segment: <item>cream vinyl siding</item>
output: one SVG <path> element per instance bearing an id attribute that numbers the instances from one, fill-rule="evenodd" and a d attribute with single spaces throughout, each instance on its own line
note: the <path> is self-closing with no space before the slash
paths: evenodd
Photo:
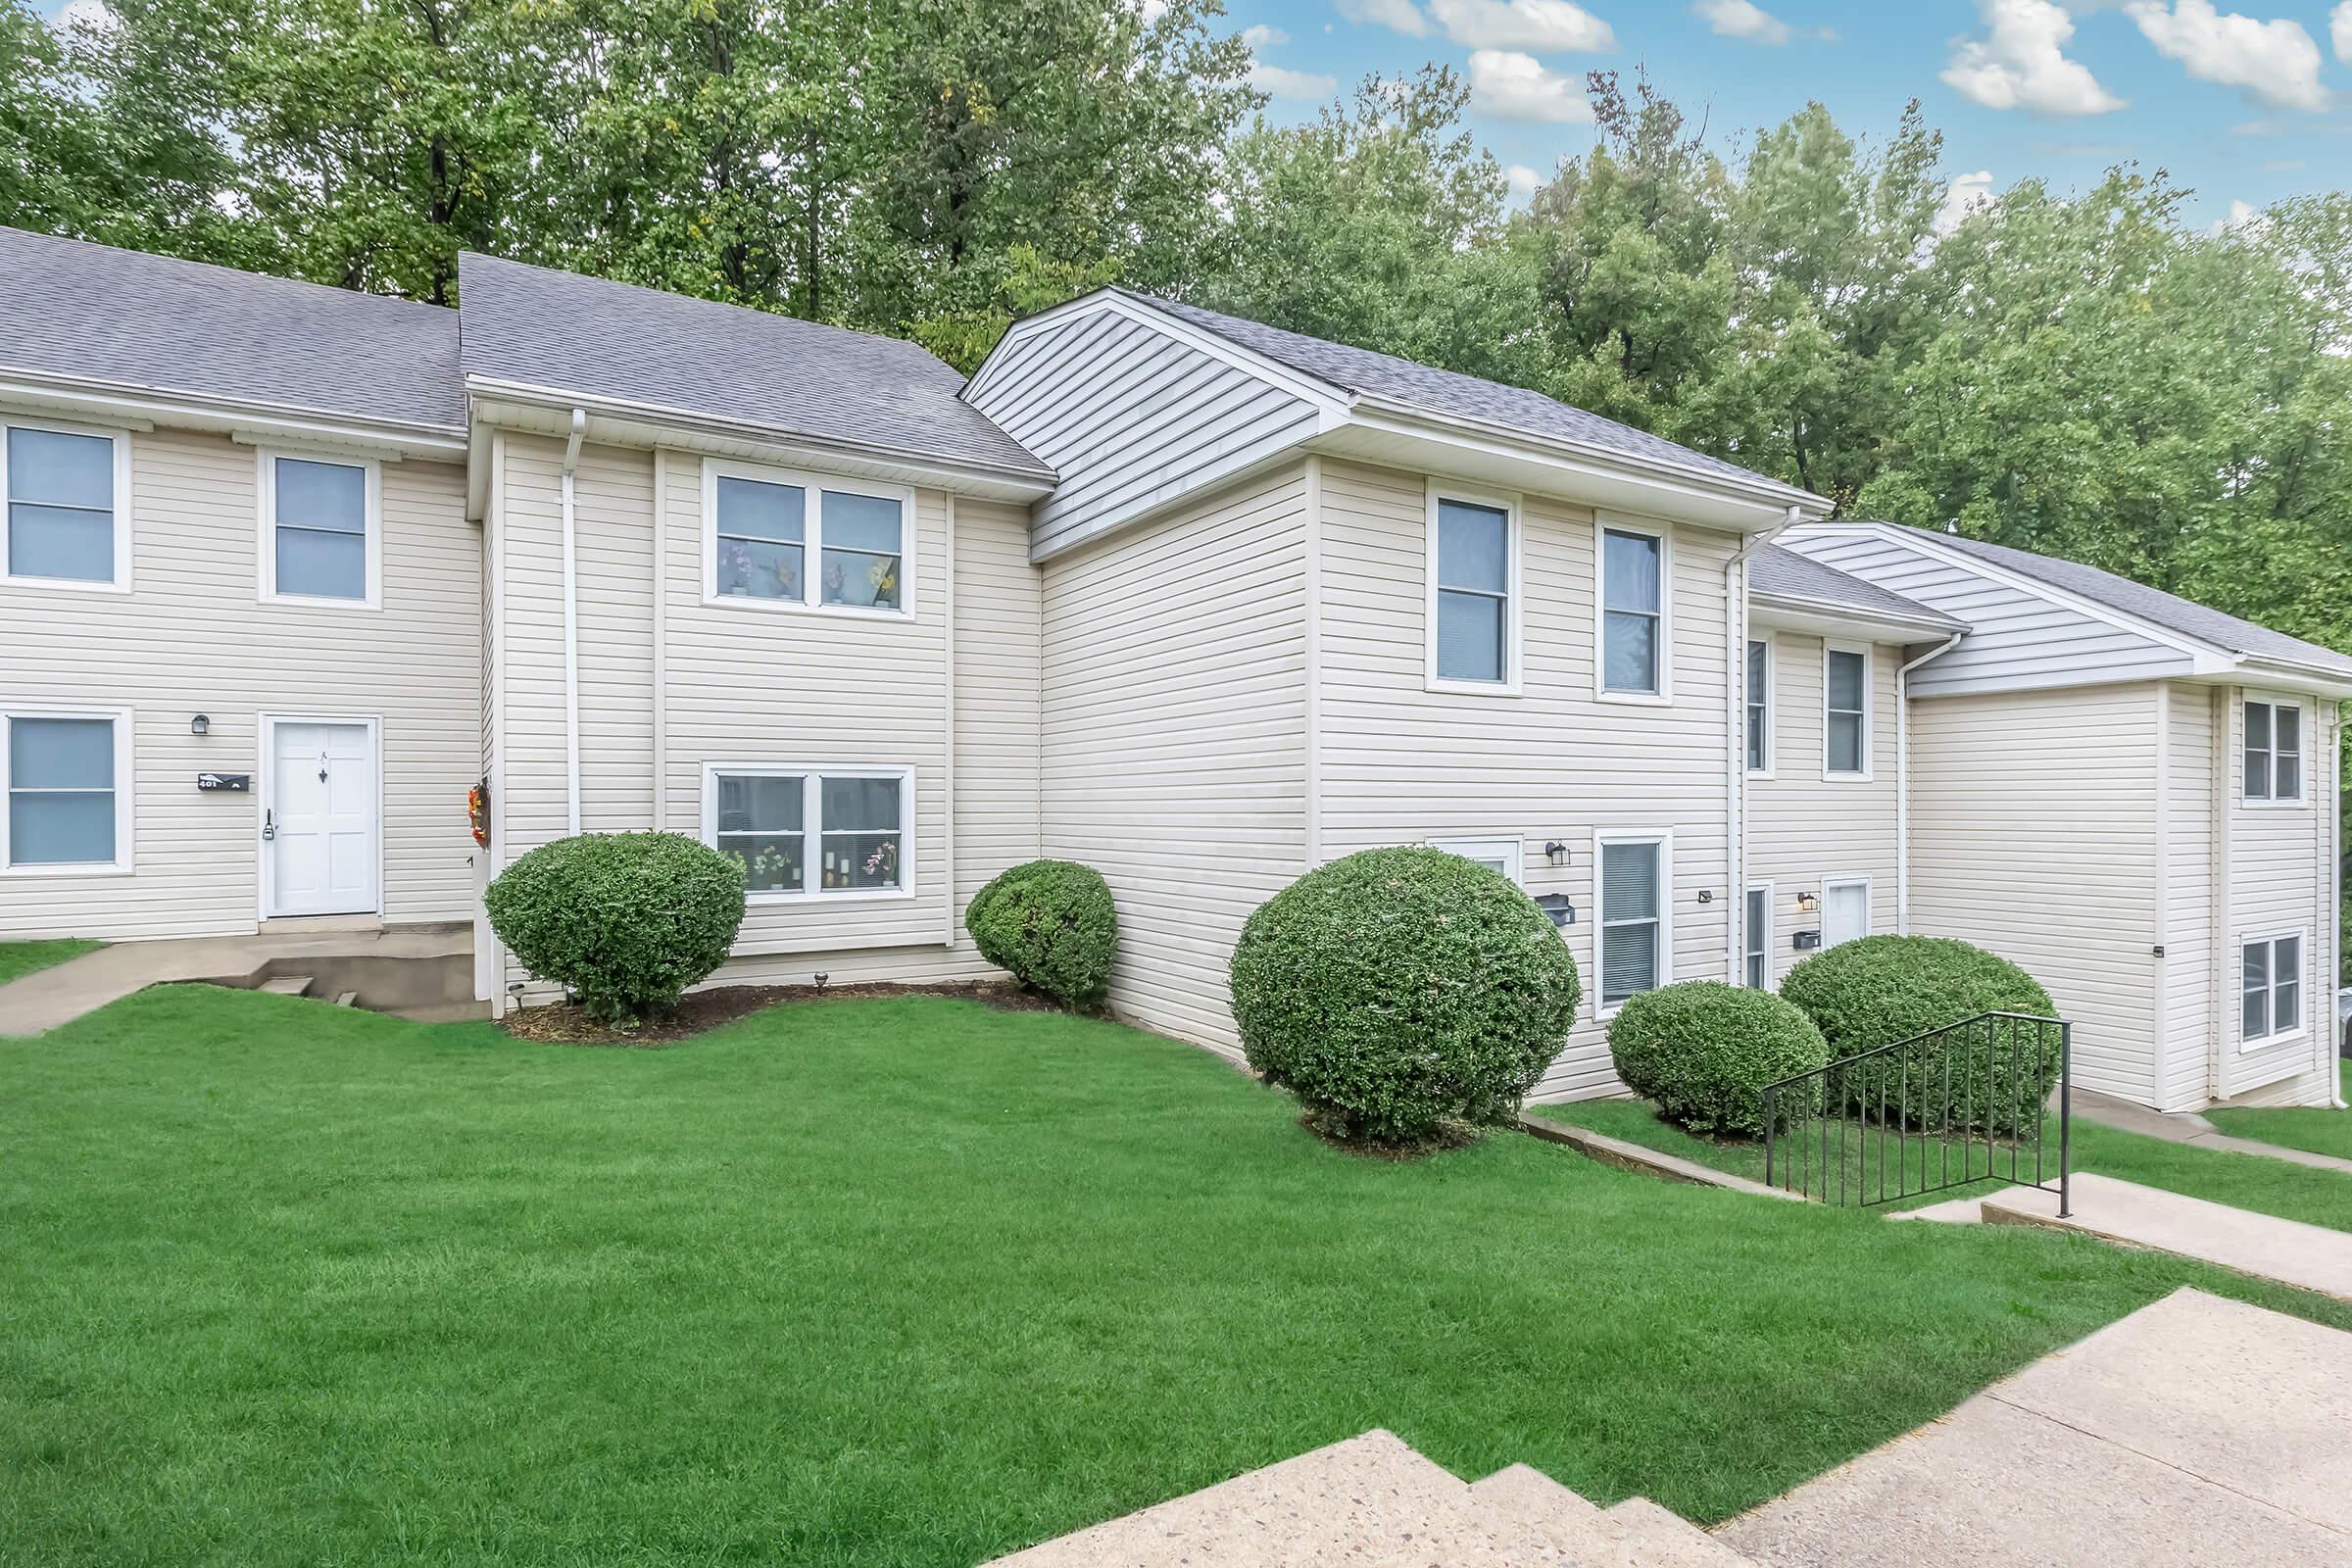
<path id="1" fill-rule="evenodd" d="M 0 938 L 84 935 L 121 939 L 252 932 L 260 916 L 260 713 L 381 718 L 383 917 L 388 922 L 466 920 L 471 915 L 474 878 L 463 798 L 473 777 L 479 690 L 479 540 L 465 518 L 463 468 L 416 461 L 383 463 L 382 608 L 258 602 L 259 467 L 255 449 L 221 436 L 165 429 L 128 433 L 133 564 L 131 593 L 86 593 L 0 583 L 0 625 L 6 626 L 0 703 L 132 710 L 132 874 L 0 876 Z M 198 793 L 199 771 L 255 774 L 254 793 Z M 196 712 L 211 720 L 207 737 L 188 732 Z"/>
<path id="2" fill-rule="evenodd" d="M 1914 934 L 1964 939 L 2011 958 L 2042 983 L 2062 1016 L 2075 1022 L 2075 1082 L 2082 1087 L 2146 1102 L 2155 1080 L 2156 886 L 2157 753 L 2162 685 L 2140 684 L 1915 701 L 1911 717 L 1911 926 Z"/>
<path id="3" fill-rule="evenodd" d="M 691 454 L 587 447 L 575 471 L 583 830 L 615 831 L 657 826 L 700 837 L 708 764 L 911 769 L 910 890 L 904 896 L 752 904 L 732 958 L 711 983 L 860 979 L 928 980 L 991 973 L 960 930 L 961 906 L 994 871 L 1036 854 L 1037 574 L 1026 563 L 1026 518 L 1015 507 L 956 500 L 956 573 L 950 586 L 950 496 L 918 489 L 906 524 L 914 614 L 859 617 L 704 599 L 703 460 Z M 503 570 L 500 698 L 507 724 L 502 770 L 502 864 L 566 830 L 559 442 L 512 435 L 502 441 L 500 542 Z M 664 627 L 657 686 L 656 619 Z M 951 618 L 957 665 L 950 676 Z"/>
<path id="4" fill-rule="evenodd" d="M 1904 659 L 1901 647 L 1882 644 L 1870 647 L 1869 779 L 1829 777 L 1825 767 L 1825 639 L 1816 635 L 1751 624 L 1749 637 L 1772 641 L 1773 776 L 1747 779 L 1746 854 L 1748 882 L 1774 884 L 1773 940 L 1770 974 L 1774 984 L 1805 956 L 1790 945 L 1796 931 L 1822 930 L 1824 911 L 1800 912 L 1795 902 L 1800 893 L 1822 894 L 1824 881 L 1865 877 L 1870 883 L 1870 933 L 1890 935 L 1898 930 L 1895 673 Z"/>
<path id="5" fill-rule="evenodd" d="M 2157 846 L 2164 858 L 2163 959 L 2163 1058 L 2155 1104 L 2166 1110 L 2194 1110 L 2208 1102 L 2212 1041 L 2219 1017 L 2214 1006 L 2217 976 L 2233 986 L 2235 970 L 2217 963 L 2215 892 L 2215 832 L 2214 694 L 2211 689 L 2175 682 L 2164 687 L 2158 721 L 2164 725 L 2164 822 Z M 2222 1001 L 2234 1009 L 2233 991 Z"/>
<path id="6" fill-rule="evenodd" d="M 2276 1086 L 2270 1097 L 2282 1103 L 2323 1103 L 2333 1065 L 2334 910 L 2328 906 L 2328 869 L 2338 770 L 2316 701 L 2255 687 L 2220 687 L 2219 721 L 2226 741 L 2224 808 L 2227 816 L 2229 882 L 2221 971 L 2223 996 L 2220 1098 L 2232 1099 Z M 2306 1027 L 2291 1038 L 2243 1050 L 2240 945 L 2250 937 L 2297 932 L 2305 932 L 2302 991 Z M 2304 784 L 2301 802 L 2246 802 L 2244 798 L 2244 707 L 2247 697 L 2299 709 Z"/>
<path id="7" fill-rule="evenodd" d="M 1094 865 L 1111 884 L 1122 928 L 1110 1003 L 1128 1020 L 1236 1054 L 1240 1044 L 1228 1003 L 1228 961 L 1243 923 L 1256 906 L 1302 872 L 1305 853 L 1305 464 L 1296 463 L 1268 477 L 1211 496 L 1169 516 L 1050 561 L 1044 569 L 1044 808 L 1046 854 Z M 1422 653 L 1417 639 L 1404 652 L 1419 682 Z"/>
<path id="8" fill-rule="evenodd" d="M 1966 621 L 1972 629 L 1958 646 L 1913 674 L 1909 687 L 1914 698 L 2136 679 L 2188 673 L 2193 661 L 2178 649 L 1875 530 L 1844 534 L 1834 527 L 1792 529 L 1778 542 L 1810 558 Z"/>
<path id="9" fill-rule="evenodd" d="M 1557 1100 L 1617 1090 L 1597 1010 L 1594 831 L 1671 833 L 1674 851 L 1664 908 L 1671 918 L 1673 979 L 1721 979 L 1728 973 L 1730 931 L 1740 890 L 1727 884 L 1726 764 L 1737 739 L 1729 731 L 1725 568 L 1735 545 L 1729 536 L 1683 526 L 1672 530 L 1671 705 L 1622 704 L 1594 700 L 1595 525 L 1591 511 L 1532 496 L 1521 500 L 1522 696 L 1428 691 L 1426 677 L 1427 480 L 1418 474 L 1325 459 L 1321 466 L 1318 765 L 1320 853 L 1326 861 L 1364 847 L 1440 838 L 1520 839 L 1525 884 L 1532 894 L 1567 893 L 1578 918 L 1564 933 L 1579 965 L 1586 998 L 1561 1056 L 1535 1093 Z M 1566 864 L 1550 864 L 1544 847 L 1554 840 L 1566 845 Z"/>

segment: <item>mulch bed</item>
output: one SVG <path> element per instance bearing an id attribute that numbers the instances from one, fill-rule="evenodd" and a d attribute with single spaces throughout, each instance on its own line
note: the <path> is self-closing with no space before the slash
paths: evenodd
<path id="1" fill-rule="evenodd" d="M 913 995 L 969 1000 L 1006 1011 L 1051 1012 L 1066 1010 L 1046 998 L 1005 980 L 921 986 L 890 983 L 774 986 L 724 986 L 687 994 L 672 1012 L 631 1030 L 620 1030 L 591 1019 L 581 1005 L 569 1003 L 522 1008 L 504 1017 L 503 1026 L 512 1037 L 545 1043 L 650 1048 L 673 1045 L 779 1004 L 827 1002 Z"/>

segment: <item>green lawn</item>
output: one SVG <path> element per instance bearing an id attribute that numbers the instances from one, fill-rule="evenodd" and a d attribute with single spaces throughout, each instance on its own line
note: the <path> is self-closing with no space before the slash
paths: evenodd
<path id="1" fill-rule="evenodd" d="M 2186 1283 L 2352 1326 L 2352 1310 L 2162 1258 L 2033 1231 L 1921 1226 L 1655 1182 L 1514 1133 L 1415 1164 L 1338 1153 L 1299 1130 L 1289 1102 L 1195 1050 L 1110 1024 L 920 998 L 786 1005 L 674 1050 L 562 1048 L 512 1041 L 488 1024 L 425 1026 L 257 993 L 164 987 L 0 1054 L 0 1557 L 46 1564 L 967 1564 L 1383 1424 L 1466 1478 L 1523 1459 L 1601 1501 L 1640 1492 L 1699 1520 L 1720 1519 L 1949 1408 L 2000 1375 Z"/>
<path id="2" fill-rule="evenodd" d="M 2291 1164 L 2267 1157 L 2192 1148 L 2100 1126 L 2077 1116 L 2073 1133 L 2074 1168 L 2306 1222 L 2352 1231 L 2352 1175 Z M 1647 1101 L 1614 1100 L 1531 1107 L 1536 1114 L 1652 1148 L 1757 1180 L 1764 1179 L 1762 1143 L 1750 1140 L 1718 1141 L 1696 1136 L 1659 1119 Z M 2055 1181 L 2058 1136 L 2054 1117 L 2045 1132 L 2044 1158 L 2047 1177 Z M 1968 1193 L 1945 1192 L 1894 1205 L 1908 1207 Z M 1850 1145 L 1845 1163 L 1849 1168 L 1862 1163 Z M 1893 1158 L 1889 1154 L 1888 1189 L 1895 1187 Z M 1877 1180 L 1856 1175 L 1854 1191 Z M 2265 1111 L 2258 1115 L 2288 1115 L 2294 1112 Z M 1990 1191 L 1989 1183 L 1966 1191 Z M 2008 1169 L 2005 1150 L 1999 1167 Z"/>
<path id="3" fill-rule="evenodd" d="M 2267 1142 L 2300 1150 L 2352 1158 L 2352 1111 L 2298 1107 L 2266 1109 L 2229 1108 L 2206 1111 L 2208 1118 L 2229 1135 Z M 2340 1065 L 2340 1080 L 2346 1099 L 2352 1099 L 2352 1060 Z"/>
<path id="4" fill-rule="evenodd" d="M 56 939 L 50 940 L 0 942 L 0 984 L 97 950 L 103 943 L 79 939 Z"/>

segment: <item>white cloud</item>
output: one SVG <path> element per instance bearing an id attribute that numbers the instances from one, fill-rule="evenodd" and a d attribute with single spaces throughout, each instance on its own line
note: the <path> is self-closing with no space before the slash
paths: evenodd
<path id="1" fill-rule="evenodd" d="M 2352 0 L 2342 0 L 2329 15 L 2330 39 L 2335 57 L 2341 63 L 2352 64 Z"/>
<path id="2" fill-rule="evenodd" d="M 1428 23 L 1411 0 L 1338 0 L 1338 9 L 1342 17 L 1352 22 L 1376 24 L 1415 38 L 1426 36 L 1429 30 Z"/>
<path id="3" fill-rule="evenodd" d="M 1468 63 L 1472 108 L 1503 120 L 1526 122 L 1590 122 L 1594 118 L 1580 78 L 1553 72 L 1526 53 L 1487 49 L 1474 50 Z"/>
<path id="4" fill-rule="evenodd" d="M 1522 165 L 1510 165 L 1505 172 L 1509 200 L 1513 203 L 1524 203 L 1530 200 L 1543 183 L 1543 178 L 1535 169 Z"/>
<path id="5" fill-rule="evenodd" d="M 1791 31 L 1788 24 L 1760 9 L 1749 0 L 1697 0 L 1692 9 L 1695 15 L 1708 23 L 1713 33 L 1765 45 L 1779 46 L 1790 41 Z"/>
<path id="6" fill-rule="evenodd" d="M 1985 37 L 1959 39 L 1940 79 L 1971 101 L 1993 110 L 2023 109 L 2048 115 L 2107 114 L 2126 105 L 2100 85 L 2086 67 L 2064 56 L 2063 47 L 2076 29 L 2068 12 L 2049 0 L 1980 0 L 1979 11 L 1987 30 Z"/>
<path id="7" fill-rule="evenodd" d="M 1430 10 L 1451 41 L 1475 49 L 1606 52 L 1617 47 L 1610 25 L 1566 0 L 1430 0 Z"/>
<path id="8" fill-rule="evenodd" d="M 1259 62 L 1253 64 L 1246 76 L 1249 84 L 1277 98 L 1327 100 L 1337 95 L 1338 79 L 1331 74 L 1298 71 Z"/>
<path id="9" fill-rule="evenodd" d="M 1263 24 L 1254 24 L 1244 29 L 1241 34 L 1243 40 L 1253 52 L 1262 48 L 1287 44 L 1291 35 L 1279 28 Z"/>
<path id="10" fill-rule="evenodd" d="M 2231 200 L 2227 217 L 2216 220 L 2209 226 L 2208 232 L 2217 237 L 2229 231 L 2247 227 L 2258 216 L 2256 210 L 2248 203 L 2242 200 Z"/>
<path id="11" fill-rule="evenodd" d="M 1140 11 L 1140 19 L 1144 26 L 1148 28 L 1153 25 L 1168 9 L 1169 0 L 1141 0 Z"/>
<path id="12" fill-rule="evenodd" d="M 2330 96 L 2320 80 L 2321 51 L 2300 23 L 2285 19 L 2264 22 L 2238 14 L 2218 15 L 2210 0 L 2180 0 L 2169 10 L 2162 0 L 2128 0 L 2123 9 L 2159 52 L 2182 64 L 2190 77 L 2236 88 L 2254 101 L 2267 105 L 2317 111 L 2328 108 Z"/>
<path id="13" fill-rule="evenodd" d="M 1948 234 L 1974 210 L 1990 202 L 1992 198 L 1992 174 L 1987 169 L 1955 176 L 1950 182 L 1945 199 L 1934 220 L 1935 231 L 1939 234 Z"/>

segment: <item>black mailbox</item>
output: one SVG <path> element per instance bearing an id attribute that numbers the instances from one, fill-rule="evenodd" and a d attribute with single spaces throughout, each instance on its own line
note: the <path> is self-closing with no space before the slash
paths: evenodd
<path id="1" fill-rule="evenodd" d="M 1794 933 L 1792 939 L 1792 947 L 1798 951 L 1807 951 L 1819 949 L 1822 944 L 1822 933 L 1818 930 L 1801 930 Z"/>
<path id="2" fill-rule="evenodd" d="M 1575 922 L 1576 914 L 1573 904 L 1565 894 L 1545 894 L 1535 899 L 1537 905 L 1550 919 L 1556 927 L 1565 927 Z"/>

